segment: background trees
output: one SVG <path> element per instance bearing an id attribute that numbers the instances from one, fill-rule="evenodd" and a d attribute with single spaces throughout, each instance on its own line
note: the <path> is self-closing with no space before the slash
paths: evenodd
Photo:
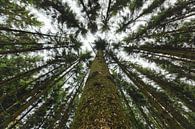
<path id="1" fill-rule="evenodd" d="M 195 2 L 192 0 L 177 0 L 173 2 L 166 0 L 109 0 L 105 1 L 101 0 L 97 1 L 89 0 L 67 1 L 53 0 L 25 0 L 9 1 L 1 0 L 0 5 L 0 74 L 0 128 L 70 128 L 78 104 L 83 85 L 88 76 L 89 68 L 96 52 L 92 38 L 96 39 L 100 36 L 103 41 L 107 42 L 105 57 L 108 66 L 116 84 L 125 108 L 128 113 L 132 128 L 139 129 L 145 128 L 152 129 L 158 128 L 163 129 L 183 128 L 190 129 L 195 127 L 194 105 L 195 91 L 195 51 L 194 46 L 195 38 L 195 21 L 194 17 L 195 13 Z M 85 50 L 86 45 L 89 49 Z"/>

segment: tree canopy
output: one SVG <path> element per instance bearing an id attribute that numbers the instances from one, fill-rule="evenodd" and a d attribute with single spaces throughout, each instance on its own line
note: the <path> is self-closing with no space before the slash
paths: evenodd
<path id="1" fill-rule="evenodd" d="M 0 128 L 33 129 L 66 129 L 71 127 L 75 116 L 86 81 L 90 78 L 89 74 L 91 65 L 98 50 L 104 51 L 104 57 L 107 65 L 112 76 L 108 78 L 113 81 L 117 86 L 122 105 L 126 112 L 132 129 L 191 129 L 195 128 L 195 0 L 176 0 L 172 1 L 168 0 L 1 0 L 0 3 Z"/>

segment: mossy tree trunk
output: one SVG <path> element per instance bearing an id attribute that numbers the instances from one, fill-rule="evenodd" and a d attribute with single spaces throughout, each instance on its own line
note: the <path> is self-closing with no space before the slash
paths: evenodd
<path id="1" fill-rule="evenodd" d="M 98 50 L 96 57 L 93 62 L 90 69 L 91 70 L 85 86 L 79 103 L 71 129 L 129 129 L 130 127 L 129 121 L 122 105 L 116 85 L 114 83 L 110 74 L 107 66 L 104 59 L 104 54 L 103 50 Z"/>

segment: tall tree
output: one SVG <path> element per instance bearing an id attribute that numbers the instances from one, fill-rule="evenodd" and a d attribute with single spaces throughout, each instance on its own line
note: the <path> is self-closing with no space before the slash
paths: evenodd
<path id="1" fill-rule="evenodd" d="M 77 110 L 73 124 L 71 128 L 73 129 L 94 128 L 105 128 L 103 129 L 112 128 L 130 128 L 129 122 L 122 105 L 117 88 L 112 79 L 112 77 L 110 74 L 104 58 L 105 46 L 105 41 L 101 40 L 100 40 L 96 42 L 97 53 L 95 58 L 90 68 L 90 72 L 85 85 Z"/>

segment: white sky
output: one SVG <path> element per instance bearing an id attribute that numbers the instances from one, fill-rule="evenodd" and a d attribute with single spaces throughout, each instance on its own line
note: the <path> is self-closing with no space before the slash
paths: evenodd
<path id="1" fill-rule="evenodd" d="M 140 24 L 144 24 L 146 23 L 142 21 L 140 22 L 136 22 L 136 24 L 131 25 L 131 28 L 126 31 L 128 32 L 119 33 L 115 33 L 115 31 L 117 28 L 118 23 L 121 19 L 121 15 L 126 15 L 130 12 L 127 9 L 122 11 L 115 17 L 110 19 L 111 26 L 112 26 L 110 30 L 106 32 L 97 31 L 97 33 L 93 34 L 89 32 L 87 33 L 86 37 L 81 36 L 80 34 L 79 39 L 83 44 L 82 49 L 84 50 L 88 50 L 92 51 L 90 44 L 92 45 L 93 42 L 99 37 L 103 38 L 101 39 L 106 39 L 110 44 L 110 42 L 117 43 L 119 42 L 131 32 L 131 30 L 136 30 Z M 50 18 L 40 10 L 37 11 L 37 10 L 31 7 L 29 8 L 31 11 L 31 12 L 37 15 L 38 19 L 44 23 L 44 27 L 40 28 L 43 33 L 48 31 L 49 29 L 52 33 L 56 33 L 58 31 L 54 24 L 52 22 L 51 18 Z M 81 13 L 82 6 L 80 8 L 77 2 L 79 1 L 71 0 L 63 0 L 63 2 L 67 2 L 73 11 L 74 12 L 77 14 L 77 19 L 85 24 L 88 21 L 83 17 L 85 17 L 85 13 Z M 153 69 L 157 67 L 154 63 L 147 63 L 146 61 L 139 57 L 135 58 L 131 56 L 130 58 L 125 54 L 121 52 L 121 54 L 120 52 L 121 57 L 128 59 L 126 60 L 131 60 L 132 62 L 136 62 L 143 65 L 145 67 L 149 67 Z M 100 11 L 103 14 L 105 14 L 107 10 L 107 6 L 108 0 L 100 0 L 100 3 L 102 7 Z M 175 0 L 169 1 L 167 0 L 164 5 L 172 5 L 177 1 Z M 149 0 L 144 4 L 143 8 L 146 8 L 151 2 L 151 0 Z M 147 19 L 151 16 L 146 16 L 148 17 L 144 17 L 141 19 L 139 20 Z M 100 18 L 96 20 L 99 22 L 102 20 Z"/>
<path id="2" fill-rule="evenodd" d="M 92 45 L 93 42 L 99 37 L 103 38 L 101 39 L 105 39 L 109 42 L 119 43 L 117 42 L 119 42 L 131 32 L 131 30 L 136 30 L 140 24 L 144 24 L 146 23 L 142 21 L 137 23 L 130 27 L 132 28 L 126 31 L 128 32 L 117 33 L 116 35 L 115 31 L 117 27 L 118 24 L 117 23 L 121 20 L 121 16 L 124 15 L 124 16 L 128 14 L 130 12 L 127 9 L 122 11 L 115 17 L 110 19 L 111 26 L 112 26 L 110 30 L 106 32 L 103 32 L 97 31 L 97 33 L 93 34 L 89 32 L 87 33 L 86 37 L 84 37 L 80 35 L 79 38 L 80 40 L 83 44 L 82 49 L 84 50 L 88 50 L 92 51 L 90 44 Z M 33 9 L 35 8 L 30 7 L 31 12 L 37 15 L 38 19 L 44 23 L 44 27 L 40 28 L 43 33 L 48 31 L 49 29 L 52 33 L 56 33 L 58 31 L 54 24 L 52 24 L 52 20 L 45 14 L 39 10 Z M 85 13 L 81 13 L 81 11 L 82 7 L 79 7 L 78 3 L 74 0 L 63 0 L 63 2 L 67 2 L 73 11 L 74 12 L 77 14 L 77 19 L 82 22 L 87 22 L 85 18 L 84 19 Z M 128 55 L 128 57 L 125 53 L 121 52 L 120 55 L 127 60 L 130 60 L 135 63 L 136 62 L 143 65 L 145 67 L 149 67 L 153 69 L 158 67 L 154 64 L 156 63 L 149 63 L 144 60 L 143 59 L 138 57 L 134 58 L 134 57 Z M 100 0 L 100 4 L 103 6 L 101 10 L 99 11 L 102 12 L 104 14 L 106 14 L 107 8 L 107 6 L 108 0 Z M 146 8 L 151 1 L 152 0 L 148 0 L 144 5 L 143 8 Z M 143 17 L 141 20 L 150 18 L 148 17 L 150 16 L 146 17 Z M 172 4 L 176 2 L 176 0 L 172 0 L 171 2 Z M 102 20 L 100 19 L 96 20 L 99 22 Z"/>

